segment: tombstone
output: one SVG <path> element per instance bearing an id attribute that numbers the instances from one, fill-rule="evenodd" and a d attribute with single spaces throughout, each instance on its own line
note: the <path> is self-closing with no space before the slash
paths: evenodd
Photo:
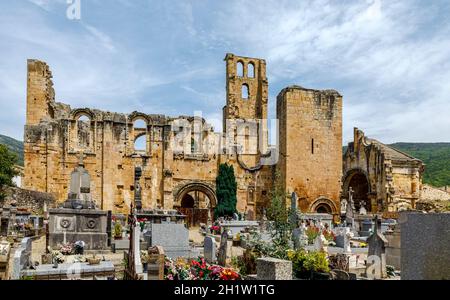
<path id="1" fill-rule="evenodd" d="M 450 280 L 450 213 L 445 213 L 401 212 L 399 220 L 400 228 L 400 246 L 401 280 Z"/>
<path id="2" fill-rule="evenodd" d="M 327 252 L 327 246 L 326 248 L 327 241 L 322 232 L 321 233 L 321 234 L 317 236 L 314 240 L 314 242 L 313 247 L 314 251 Z"/>
<path id="3" fill-rule="evenodd" d="M 340 209 L 341 215 L 346 213 L 347 209 L 348 202 L 347 199 L 342 199 L 341 202 Z"/>
<path id="4" fill-rule="evenodd" d="M 388 241 L 385 237 L 381 232 L 379 227 L 380 223 L 377 215 L 375 218 L 375 225 L 373 234 L 367 239 L 368 245 L 368 265 L 366 271 L 367 277 L 375 279 L 387 278 L 385 249 Z"/>
<path id="5" fill-rule="evenodd" d="M 298 222 L 297 207 L 297 195 L 294 191 L 291 196 L 291 205 L 290 218 L 290 222 L 292 227 L 297 227 Z"/>
<path id="6" fill-rule="evenodd" d="M 294 245 L 294 249 L 296 250 L 301 249 L 308 245 L 308 238 L 306 232 L 307 229 L 304 223 L 302 222 L 300 226 L 297 228 L 293 229 L 292 234 L 292 238 Z"/>
<path id="7" fill-rule="evenodd" d="M 218 263 L 219 265 L 224 266 L 226 265 L 227 252 L 228 234 L 226 230 L 225 229 L 222 233 L 221 237 L 219 250 L 218 255 L 218 259 L 217 257 Z"/>
<path id="8" fill-rule="evenodd" d="M 85 154 L 81 153 L 79 162 L 77 167 L 72 172 L 70 176 L 70 182 L 68 198 L 63 205 L 64 208 L 79 209 L 95 209 L 95 204 L 92 200 L 90 188 L 91 180 L 88 171 L 84 167 L 83 158 Z"/>
<path id="9" fill-rule="evenodd" d="M 344 234 L 344 246 L 343 244 L 344 253 L 348 254 L 351 253 L 351 240 L 354 236 L 353 232 L 347 227 L 345 227 Z"/>
<path id="10" fill-rule="evenodd" d="M 20 246 L 14 253 L 12 270 L 11 275 L 11 279 L 16 280 L 20 279 L 22 270 L 24 270 L 29 267 L 31 263 L 32 241 L 29 237 L 22 239 Z"/>
<path id="11" fill-rule="evenodd" d="M 8 272 L 8 268 L 10 253 L 10 243 L 6 241 L 0 241 L 0 280 L 4 280 L 8 279 L 6 277 Z"/>
<path id="12" fill-rule="evenodd" d="M 258 258 L 256 262 L 257 266 L 256 265 L 257 271 L 257 280 L 292 280 L 293 276 L 292 271 L 292 261 L 278 259 L 276 258 L 267 257 L 265 258 Z"/>
<path id="13" fill-rule="evenodd" d="M 347 204 L 346 207 L 346 223 L 349 224 L 353 224 L 354 212 L 355 208 L 354 207 L 353 195 L 353 191 L 352 187 L 349 187 L 349 192 L 348 190 L 349 195 L 349 199 Z"/>
<path id="14" fill-rule="evenodd" d="M 150 224 L 149 241 L 149 246 L 159 246 L 163 247 L 166 255 L 171 258 L 175 259 L 179 257 L 190 257 L 191 253 L 190 254 L 189 237 L 189 232 L 183 224 L 165 223 L 157 224 L 153 223 Z"/>
<path id="15" fill-rule="evenodd" d="M 206 236 L 204 240 L 204 256 L 207 262 L 210 263 L 215 263 L 216 261 L 216 244 L 215 239 L 210 236 Z"/>
<path id="16" fill-rule="evenodd" d="M 299 228 L 294 228 L 292 231 L 292 239 L 295 251 L 301 249 L 300 239 L 301 233 L 301 229 Z"/>
<path id="17" fill-rule="evenodd" d="M 84 241 L 86 244 L 86 250 L 105 250 L 108 246 L 107 222 L 108 222 L 107 212 L 95 209 L 95 205 L 91 198 L 90 183 L 91 185 L 89 172 L 84 168 L 83 155 L 81 155 L 78 165 L 71 174 L 70 190 L 68 195 L 68 199 L 63 203 L 62 208 L 49 209 L 49 221 L 48 225 L 49 231 L 48 243 L 53 248 L 66 243 L 73 243 L 77 241 Z"/>
<path id="18" fill-rule="evenodd" d="M 362 215 L 367 215 L 367 211 L 365 207 L 366 203 L 364 200 L 361 200 L 360 205 L 359 214 Z"/>
<path id="19" fill-rule="evenodd" d="M 129 224 L 131 229 L 130 236 L 130 244 L 129 249 L 127 255 L 127 265 L 125 269 L 124 276 L 124 280 L 134 280 L 141 279 L 147 275 L 143 273 L 143 266 L 141 261 L 140 252 L 140 226 L 136 218 L 135 212 L 131 204 L 131 212 L 129 219 Z"/>

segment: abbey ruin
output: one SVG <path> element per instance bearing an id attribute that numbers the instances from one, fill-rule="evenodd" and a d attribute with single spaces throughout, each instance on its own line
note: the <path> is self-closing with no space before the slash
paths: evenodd
<path id="1" fill-rule="evenodd" d="M 419 161 L 395 151 L 380 143 L 366 139 L 360 131 L 355 131 L 355 141 L 349 147 L 343 159 L 342 146 L 342 97 L 337 91 L 307 89 L 300 86 L 291 86 L 282 90 L 277 97 L 278 145 L 268 145 L 268 83 L 265 60 L 227 54 L 225 58 L 226 68 L 226 101 L 223 111 L 223 133 L 216 132 L 204 118 L 193 116 L 171 116 L 148 114 L 143 112 L 117 113 L 85 108 L 72 108 L 67 104 L 56 102 L 51 72 L 47 63 L 36 60 L 28 60 L 26 121 L 24 138 L 25 146 L 25 167 L 23 184 L 25 188 L 53 194 L 60 203 L 66 199 L 71 173 L 81 158 L 91 177 L 90 193 L 99 209 L 120 213 L 128 213 L 136 191 L 140 193 L 141 202 L 137 205 L 145 208 L 182 209 L 194 209 L 200 221 L 216 206 L 215 182 L 221 162 L 233 165 L 238 186 L 237 196 L 238 202 L 237 209 L 251 219 L 259 218 L 270 200 L 270 193 L 277 173 L 287 194 L 296 193 L 299 209 L 303 212 L 318 212 L 339 215 L 341 198 L 345 198 L 351 185 L 356 193 L 355 200 L 366 200 L 368 210 L 374 212 L 386 210 L 393 211 L 401 207 L 412 207 L 420 193 L 423 164 Z M 137 148 L 137 140 L 143 140 L 145 147 Z M 137 171 L 141 176 L 135 177 Z"/>

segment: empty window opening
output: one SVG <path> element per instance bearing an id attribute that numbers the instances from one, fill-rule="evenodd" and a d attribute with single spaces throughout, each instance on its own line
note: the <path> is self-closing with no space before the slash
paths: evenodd
<path id="1" fill-rule="evenodd" d="M 255 67 L 253 63 L 249 63 L 248 66 L 248 73 L 247 71 L 248 77 L 253 78 L 255 77 Z"/>
<path id="2" fill-rule="evenodd" d="M 311 142 L 311 153 L 314 154 L 314 139 L 312 139 Z"/>
<path id="3" fill-rule="evenodd" d="M 244 84 L 242 86 L 242 99 L 249 99 L 249 89 L 248 85 Z"/>
<path id="4" fill-rule="evenodd" d="M 191 153 L 194 154 L 199 152 L 198 145 L 193 137 L 192 139 L 191 137 Z"/>
<path id="5" fill-rule="evenodd" d="M 136 128 L 141 128 L 145 129 L 147 128 L 147 124 L 144 120 L 140 119 L 139 119 L 135 121 L 134 120 L 133 127 Z"/>
<path id="6" fill-rule="evenodd" d="M 135 140 L 134 147 L 135 152 L 146 152 L 146 135 L 142 135 Z"/>
<path id="7" fill-rule="evenodd" d="M 91 135 L 90 133 L 91 121 L 89 117 L 85 115 L 81 115 L 77 120 L 77 136 L 78 146 L 81 148 L 89 148 L 91 143 L 90 144 Z"/>
<path id="8" fill-rule="evenodd" d="M 244 66 L 242 62 L 237 62 L 237 76 L 240 77 L 244 77 Z"/>

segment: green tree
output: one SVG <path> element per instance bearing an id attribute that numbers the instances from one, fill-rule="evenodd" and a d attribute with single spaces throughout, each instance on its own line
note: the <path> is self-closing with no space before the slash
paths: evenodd
<path id="1" fill-rule="evenodd" d="M 290 213 L 286 206 L 286 193 L 281 183 L 281 177 L 278 171 L 275 175 L 274 185 L 271 194 L 271 201 L 270 205 L 267 210 L 267 218 L 271 221 L 272 239 L 274 246 L 279 249 L 281 256 L 287 255 L 286 250 L 289 249 L 289 244 L 291 237 L 291 225 L 289 221 L 289 217 Z"/>
<path id="2" fill-rule="evenodd" d="M 15 168 L 15 165 L 17 161 L 17 155 L 12 152 L 4 145 L 0 144 L 0 200 L 4 199 L 5 196 L 3 192 L 4 187 L 13 185 L 12 178 L 18 174 Z"/>
<path id="3" fill-rule="evenodd" d="M 234 169 L 232 165 L 224 164 L 220 164 L 219 169 L 219 173 L 216 179 L 216 194 L 218 201 L 218 203 L 215 209 L 215 218 L 227 216 L 231 216 L 238 211 L 236 210 L 237 198 L 236 194 L 237 190 L 237 185 L 234 173 Z"/>

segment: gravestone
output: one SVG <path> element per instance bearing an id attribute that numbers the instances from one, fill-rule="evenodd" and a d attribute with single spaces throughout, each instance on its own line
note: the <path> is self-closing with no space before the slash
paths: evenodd
<path id="1" fill-rule="evenodd" d="M 210 263 L 215 263 L 216 261 L 216 244 L 215 239 L 210 236 L 206 236 L 204 240 L 204 256 L 207 262 Z"/>
<path id="2" fill-rule="evenodd" d="M 149 247 L 158 246 L 163 247 L 166 255 L 171 258 L 175 259 L 179 257 L 184 257 L 188 258 L 191 257 L 191 250 L 189 244 L 189 232 L 183 224 L 167 223 L 163 223 L 159 224 L 151 223 L 151 229 L 149 234 L 150 240 Z"/>
<path id="3" fill-rule="evenodd" d="M 31 263 L 32 241 L 29 237 L 22 239 L 20 246 L 14 253 L 12 270 L 11 275 L 11 279 L 16 280 L 20 279 L 21 273 L 21 271 L 29 267 Z"/>
<path id="4" fill-rule="evenodd" d="M 342 247 L 344 252 L 344 253 L 348 254 L 351 253 L 351 247 L 350 242 L 354 235 L 350 228 L 348 227 L 339 227 L 338 229 L 337 227 L 336 246 L 338 247 Z"/>
<path id="5" fill-rule="evenodd" d="M 265 258 L 258 258 L 256 262 L 257 266 L 256 265 L 257 271 L 257 280 L 292 280 L 293 276 L 292 269 L 292 261 L 278 259 L 276 258 L 267 257 Z"/>
<path id="6" fill-rule="evenodd" d="M 294 228 L 298 226 L 298 222 L 297 205 L 297 195 L 294 191 L 291 196 L 291 206 L 290 217 L 290 221 L 292 228 Z"/>
<path id="7" fill-rule="evenodd" d="M 306 234 L 306 229 L 307 231 L 305 224 L 302 222 L 300 226 L 300 227 L 293 229 L 292 234 L 292 238 L 294 245 L 294 249 L 298 250 L 308 245 L 308 238 Z"/>
<path id="8" fill-rule="evenodd" d="M 6 241 L 0 241 L 0 280 L 6 280 L 7 272 L 8 272 L 8 268 L 10 253 L 11 248 L 10 247 L 10 243 Z"/>
<path id="9" fill-rule="evenodd" d="M 101 250 L 106 249 L 108 244 L 107 225 L 107 212 L 95 209 L 95 203 L 92 201 L 90 187 L 90 175 L 84 167 L 82 154 L 78 165 L 71 174 L 70 190 L 68 195 L 68 199 L 63 203 L 62 208 L 52 209 L 49 210 L 49 237 L 48 242 L 51 247 L 55 248 L 59 245 L 81 241 L 85 242 L 86 246 L 85 250 Z"/>
<path id="10" fill-rule="evenodd" d="M 359 214 L 362 215 L 367 215 L 367 211 L 365 207 L 366 203 L 366 201 L 362 200 L 360 203 L 360 207 Z"/>
<path id="11" fill-rule="evenodd" d="M 367 277 L 374 279 L 379 279 L 387 277 L 386 263 L 386 258 L 385 251 L 387 243 L 387 239 L 385 237 L 381 232 L 379 227 L 380 223 L 377 215 L 375 218 L 375 225 L 373 234 L 367 239 L 368 245 L 368 256 L 367 261 L 368 263 L 366 271 Z"/>
<path id="12" fill-rule="evenodd" d="M 227 252 L 228 234 L 226 230 L 225 229 L 222 233 L 221 237 L 219 250 L 218 255 L 218 264 L 222 266 L 225 266 L 226 264 Z"/>
<path id="13" fill-rule="evenodd" d="M 399 222 L 400 226 L 401 266 L 401 280 L 450 280 L 450 213 L 431 213 L 409 212 L 401 212 Z"/>
<path id="14" fill-rule="evenodd" d="M 345 219 L 347 224 L 353 224 L 354 214 L 355 206 L 354 208 L 353 193 L 354 192 L 352 188 L 353 187 L 350 187 L 348 192 L 349 196 L 348 202 L 346 206 L 346 219 Z"/>

